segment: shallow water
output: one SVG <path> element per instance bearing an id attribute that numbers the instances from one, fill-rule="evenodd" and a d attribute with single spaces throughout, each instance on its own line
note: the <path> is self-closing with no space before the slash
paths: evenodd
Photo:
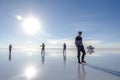
<path id="1" fill-rule="evenodd" d="M 11 55 L 6 49 L 0 49 L 0 80 L 120 80 L 120 51 L 118 50 L 95 50 L 95 53 L 89 54 L 88 52 L 85 59 L 88 62 L 85 64 L 78 64 L 77 61 L 76 54 L 77 56 L 76 50 L 72 49 L 71 50 L 67 50 L 65 55 L 62 53 L 62 49 L 47 49 L 46 52 L 41 54 L 41 51 L 38 49 L 18 49 L 14 50 L 13 48 Z"/>

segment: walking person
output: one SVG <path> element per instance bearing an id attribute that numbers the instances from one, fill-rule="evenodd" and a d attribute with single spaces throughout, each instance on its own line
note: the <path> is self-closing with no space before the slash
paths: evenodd
<path id="1" fill-rule="evenodd" d="M 78 35 L 75 39 L 75 44 L 77 49 L 77 53 L 78 63 L 86 63 L 86 61 L 84 61 L 85 56 L 86 54 L 83 44 L 81 34 L 82 36 L 82 32 L 80 31 L 79 30 Z M 82 51 L 82 56 L 81 54 Z"/>

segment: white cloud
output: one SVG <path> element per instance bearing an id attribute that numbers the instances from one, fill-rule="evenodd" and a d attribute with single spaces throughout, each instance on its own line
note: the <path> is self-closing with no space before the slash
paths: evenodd
<path id="1" fill-rule="evenodd" d="M 66 42 L 67 39 L 48 39 L 48 43 L 53 44 L 61 44 L 62 42 L 62 44 Z"/>
<path id="2" fill-rule="evenodd" d="M 46 48 L 63 48 L 63 44 L 66 43 L 68 49 L 69 48 L 75 48 L 75 44 L 74 39 L 71 39 L 65 38 L 63 39 L 49 39 L 45 42 Z M 90 45 L 91 45 L 97 49 L 98 48 L 120 48 L 120 42 L 116 43 L 107 43 L 103 41 L 99 40 L 85 40 L 83 41 L 85 48 Z M 26 41 L 26 43 L 20 44 L 18 42 L 10 40 L 8 40 L 6 41 L 10 44 L 13 44 L 15 48 L 16 47 L 20 47 L 33 48 L 40 48 L 39 44 L 34 44 L 34 42 L 32 41 Z"/>
<path id="3" fill-rule="evenodd" d="M 38 36 L 45 37 L 51 37 L 51 34 L 46 32 L 42 27 L 38 34 Z"/>
<path id="4" fill-rule="evenodd" d="M 25 43 L 30 43 L 28 44 L 32 43 L 32 41 L 28 41 Z"/>
<path id="5" fill-rule="evenodd" d="M 91 45 L 95 47 L 96 48 L 120 48 L 120 42 L 116 43 L 115 42 L 113 43 L 108 43 L 103 41 L 97 40 L 88 40 L 84 41 L 85 46 Z"/>
<path id="6" fill-rule="evenodd" d="M 83 41 L 85 47 L 89 46 L 90 45 L 91 45 L 96 48 L 120 48 L 120 43 L 119 42 L 117 43 L 107 43 L 103 41 L 99 40 L 87 40 Z M 67 48 L 75 48 L 75 44 L 73 39 L 49 39 L 48 41 L 48 45 L 50 45 L 52 47 L 57 47 L 55 48 L 60 47 L 62 47 L 64 42 L 65 44 L 66 42 Z"/>
<path id="7" fill-rule="evenodd" d="M 68 39 L 50 39 L 47 41 L 49 45 L 56 47 L 62 47 L 65 42 L 67 46 L 67 47 L 71 47 L 76 46 L 74 44 L 74 40 Z"/>
<path id="8" fill-rule="evenodd" d="M 90 45 L 94 46 L 99 45 L 103 43 L 103 41 L 97 40 L 85 40 L 84 43 L 86 46 Z"/>
<path id="9" fill-rule="evenodd" d="M 12 44 L 16 44 L 18 42 L 11 40 L 7 40 L 8 43 Z"/>
<path id="10" fill-rule="evenodd" d="M 105 43 L 99 44 L 99 46 L 97 47 L 104 48 L 120 48 L 120 43 L 119 42 L 117 43 Z"/>

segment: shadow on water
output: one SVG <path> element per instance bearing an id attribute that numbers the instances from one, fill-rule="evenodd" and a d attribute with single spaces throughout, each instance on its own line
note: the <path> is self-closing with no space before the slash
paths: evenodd
<path id="1" fill-rule="evenodd" d="M 78 73 L 78 80 L 85 80 L 86 74 L 85 68 L 83 64 L 78 64 L 78 71 L 77 69 Z"/>
<path id="2" fill-rule="evenodd" d="M 110 74 L 114 75 L 118 77 L 120 77 L 120 72 L 108 69 L 101 67 L 93 65 L 87 63 L 86 66 L 93 68 L 98 70 L 103 71 Z"/>

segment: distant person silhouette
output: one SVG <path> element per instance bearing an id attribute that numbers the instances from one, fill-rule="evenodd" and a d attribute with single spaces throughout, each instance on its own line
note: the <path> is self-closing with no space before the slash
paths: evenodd
<path id="1" fill-rule="evenodd" d="M 41 52 L 42 54 L 44 52 L 45 54 L 45 44 L 43 42 L 41 46 L 42 47 Z"/>
<path id="2" fill-rule="evenodd" d="M 11 53 L 12 47 L 11 43 L 9 46 L 9 53 Z"/>
<path id="3" fill-rule="evenodd" d="M 77 49 L 77 53 L 78 63 L 86 63 L 86 61 L 84 61 L 85 56 L 86 54 L 83 44 L 81 34 L 82 36 L 82 32 L 80 31 L 79 30 L 78 35 L 75 39 L 75 44 Z M 80 57 L 82 51 L 82 55 L 80 59 Z M 82 59 L 81 60 L 81 58 L 82 58 Z"/>
<path id="4" fill-rule="evenodd" d="M 66 53 L 66 43 L 64 43 L 63 46 L 63 53 Z"/>

